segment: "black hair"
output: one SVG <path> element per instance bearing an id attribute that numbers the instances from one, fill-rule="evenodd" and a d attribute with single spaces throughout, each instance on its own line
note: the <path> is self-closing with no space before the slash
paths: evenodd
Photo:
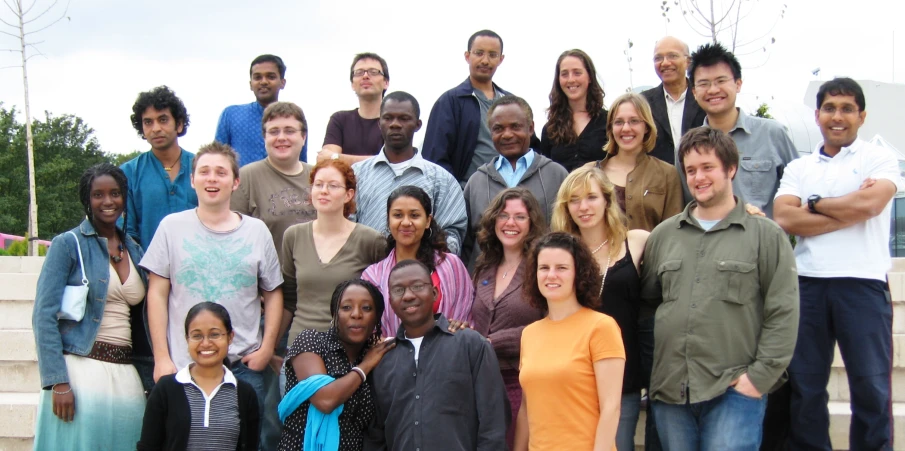
<path id="1" fill-rule="evenodd" d="M 143 114 L 150 106 L 157 110 L 163 110 L 168 109 L 177 125 L 182 124 L 182 131 L 176 136 L 183 137 L 186 133 L 190 122 L 188 113 L 184 104 L 167 86 L 163 85 L 155 88 L 150 91 L 140 93 L 132 108 L 131 123 L 141 137 L 145 138 L 143 131 L 142 118 Z"/>
<path id="2" fill-rule="evenodd" d="M 500 41 L 500 52 L 503 53 L 503 41 L 501 37 L 497 33 L 493 31 L 488 29 L 484 29 L 476 32 L 468 38 L 467 49 L 470 52 L 476 38 L 481 36 L 486 37 L 494 38 Z"/>
<path id="3" fill-rule="evenodd" d="M 281 79 L 285 78 L 286 66 L 281 58 L 277 56 L 270 54 L 263 54 L 255 58 L 251 63 L 249 67 L 249 75 L 252 76 L 253 66 L 262 63 L 269 62 L 273 63 L 277 66 Z"/>
<path id="4" fill-rule="evenodd" d="M 388 280 L 397 271 L 405 268 L 411 266 L 416 266 L 421 268 L 428 277 L 430 277 L 432 270 L 422 262 L 418 260 L 411 259 L 407 259 L 397 263 L 390 271 L 388 276 Z"/>
<path id="5" fill-rule="evenodd" d="M 734 79 L 738 80 L 742 79 L 741 66 L 735 55 L 719 43 L 712 44 L 708 43 L 701 46 L 691 54 L 690 64 L 688 70 L 688 77 L 694 86 L 696 69 L 700 67 L 711 67 L 721 63 L 727 64 L 730 68 Z"/>
<path id="6" fill-rule="evenodd" d="M 362 279 L 351 279 L 342 282 L 336 287 L 332 295 L 330 303 L 330 313 L 337 327 L 338 325 L 338 313 L 339 303 L 347 288 L 351 286 L 359 286 L 365 288 L 369 293 L 373 300 L 375 307 L 375 312 L 377 319 L 372 338 L 368 341 L 375 343 L 380 339 L 382 328 L 381 319 L 386 307 L 384 298 L 379 288 L 372 283 Z M 333 332 L 336 333 L 335 326 Z"/>
<path id="7" fill-rule="evenodd" d="M 826 95 L 837 96 L 853 96 L 860 111 L 866 111 L 866 106 L 865 97 L 861 86 L 853 79 L 846 77 L 838 77 L 822 84 L 819 89 L 816 96 L 817 100 L 816 108 L 820 109 L 825 99 Z"/>
<path id="8" fill-rule="evenodd" d="M 418 102 L 415 97 L 408 93 L 403 91 L 394 91 L 384 97 L 382 101 L 380 110 L 381 114 L 383 113 L 385 104 L 391 100 L 398 102 L 410 102 L 413 108 L 415 117 L 416 119 L 420 119 L 420 107 Z"/>
<path id="9" fill-rule="evenodd" d="M 533 112 L 529 104 L 523 98 L 513 95 L 506 95 L 496 99 L 492 103 L 488 110 L 487 119 L 489 124 L 489 119 L 497 107 L 505 105 L 516 105 L 520 107 L 525 114 L 529 125 L 533 123 Z"/>
<path id="10" fill-rule="evenodd" d="M 188 337 L 190 324 L 201 312 L 205 311 L 209 312 L 221 320 L 226 330 L 227 336 L 233 332 L 233 330 L 230 316 L 226 308 L 219 304 L 206 301 L 195 305 L 188 311 L 184 325 L 186 337 Z M 231 363 L 229 359 L 228 350 L 227 355 L 223 361 L 224 366 L 230 367 Z"/>
<path id="11" fill-rule="evenodd" d="M 126 176 L 120 168 L 110 163 L 100 163 L 86 169 L 80 179 L 78 187 L 79 197 L 80 201 L 89 220 L 93 223 L 93 215 L 91 211 L 90 202 L 91 187 L 95 179 L 102 176 L 107 175 L 111 176 L 116 182 L 121 192 L 123 204 L 123 212 L 124 224 L 126 219 L 128 192 L 128 181 Z"/>
<path id="12" fill-rule="evenodd" d="M 440 227 L 433 215 L 427 231 L 423 234 L 415 257 L 429 269 L 429 273 L 435 269 L 435 252 L 439 254 L 440 261 L 445 260 L 445 253 L 450 253 L 446 240 L 446 234 Z M 419 202 L 427 215 L 432 215 L 432 204 L 429 195 L 420 187 L 409 185 L 405 185 L 397 188 L 390 194 L 387 200 L 387 224 L 389 224 L 389 216 L 391 207 L 394 201 L 402 197 L 411 197 Z M 387 239 L 387 253 L 396 248 L 396 239 L 389 233 Z"/>

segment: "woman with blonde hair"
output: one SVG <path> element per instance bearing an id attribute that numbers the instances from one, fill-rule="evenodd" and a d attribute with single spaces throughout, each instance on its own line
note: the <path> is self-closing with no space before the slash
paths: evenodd
<path id="1" fill-rule="evenodd" d="M 583 167 L 570 174 L 561 185 L 554 208 L 551 227 L 552 231 L 567 232 L 580 239 L 589 248 L 594 259 L 600 267 L 600 288 L 597 295 L 601 302 L 597 310 L 612 317 L 620 327 L 625 351 L 625 364 L 622 385 L 621 411 L 616 437 L 617 449 L 634 449 L 634 434 L 640 411 L 640 391 L 643 386 L 640 359 L 640 345 L 638 333 L 638 308 L 640 301 L 640 264 L 649 232 L 642 230 L 628 230 L 624 216 L 616 200 L 615 189 L 601 170 L 591 167 Z"/>
<path id="2" fill-rule="evenodd" d="M 639 94 L 627 93 L 617 98 L 611 106 L 606 127 L 608 140 L 604 148 L 606 155 L 602 160 L 585 165 L 601 169 L 614 186 L 618 205 L 626 215 L 628 228 L 650 231 L 665 219 L 681 212 L 684 207 L 682 190 L 676 167 L 648 155 L 656 144 L 657 132 L 647 100 Z"/>

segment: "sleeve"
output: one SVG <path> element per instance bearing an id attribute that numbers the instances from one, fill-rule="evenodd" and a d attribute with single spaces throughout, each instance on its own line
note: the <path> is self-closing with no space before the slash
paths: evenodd
<path id="1" fill-rule="evenodd" d="M 240 435 L 237 446 L 237 451 L 257 451 L 259 446 L 260 414 L 259 409 L 259 405 L 255 391 L 251 385 L 240 380 L 237 389 L 245 394 L 239 398 L 244 400 L 241 407 L 240 420 L 242 424 L 240 426 Z"/>
<path id="2" fill-rule="evenodd" d="M 799 288 L 794 254 L 787 236 L 774 222 L 762 225 L 758 263 L 758 267 L 762 298 L 764 299 L 763 314 L 763 322 L 757 348 L 755 360 L 746 370 L 752 384 L 762 393 L 769 393 L 790 363 L 797 340 L 799 320 Z"/>
<path id="3" fill-rule="evenodd" d="M 794 146 L 789 134 L 789 130 L 784 126 L 780 126 L 774 133 L 774 139 L 773 139 L 780 162 L 777 166 L 777 180 L 781 180 L 786 168 L 791 162 L 799 157 L 799 153 Z"/>
<path id="4" fill-rule="evenodd" d="M 592 363 L 603 359 L 614 358 L 625 359 L 625 352 L 620 329 L 614 319 L 608 316 L 600 316 L 596 323 L 591 331 L 589 347 Z"/>
<path id="5" fill-rule="evenodd" d="M 162 450 L 167 437 L 166 424 L 168 416 L 168 400 L 166 391 L 172 376 L 164 376 L 154 388 L 148 398 L 143 419 L 140 439 L 137 444 L 137 451 L 153 451 Z"/>
<path id="6" fill-rule="evenodd" d="M 666 172 L 666 193 L 665 208 L 660 221 L 676 215 L 680 213 L 684 210 L 684 200 L 682 188 L 677 170 L 671 165 L 664 169 Z"/>
<path id="7" fill-rule="evenodd" d="M 642 311 L 646 307 L 655 311 L 658 306 L 662 303 L 662 289 L 657 272 L 657 267 L 659 263 L 657 256 L 658 240 L 659 235 L 656 227 L 649 237 L 646 243 L 644 253 L 644 258 L 641 265 L 641 290 L 640 294 Z"/>
<path id="8" fill-rule="evenodd" d="M 375 413 L 363 436 L 363 451 L 388 451 L 385 435 L 385 415 L 382 411 L 380 403 L 375 400 Z"/>
<path id="9" fill-rule="evenodd" d="M 387 254 L 387 239 L 380 232 L 374 231 L 373 238 L 369 243 L 368 260 L 369 266 L 379 262 L 385 258 Z"/>
<path id="10" fill-rule="evenodd" d="M 63 233 L 53 239 L 38 279 L 32 319 L 42 389 L 48 389 L 54 384 L 69 382 L 67 368 L 63 355 L 62 342 L 57 315 L 60 309 L 63 292 L 73 271 L 81 271 L 74 249 L 69 246 L 68 242 L 74 239 L 67 233 Z"/>
<path id="11" fill-rule="evenodd" d="M 126 213 L 123 222 L 123 227 L 127 235 L 132 237 L 135 241 L 146 247 L 148 243 L 140 243 L 140 229 L 139 218 L 141 217 L 140 208 L 135 198 L 134 191 L 134 187 L 137 181 L 134 175 L 134 163 L 131 161 L 124 163 L 121 167 L 129 184 L 129 188 L 127 193 L 126 206 Z"/>
<path id="12" fill-rule="evenodd" d="M 170 275 L 169 234 L 168 230 L 171 222 L 170 217 L 164 217 L 157 229 L 153 238 L 139 264 L 144 269 L 161 277 L 169 279 Z"/>
<path id="13" fill-rule="evenodd" d="M 284 234 L 280 258 L 283 281 L 282 288 L 283 294 L 284 310 L 294 313 L 297 309 L 297 288 L 296 269 L 294 257 L 298 226 L 290 226 Z"/>
<path id="14" fill-rule="evenodd" d="M 322 361 L 325 354 L 326 354 L 326 350 L 321 340 L 318 339 L 316 330 L 312 329 L 305 329 L 298 334 L 294 339 L 287 353 L 286 358 L 287 362 L 291 361 L 292 358 L 303 353 L 314 353 L 321 357 Z"/>
<path id="15" fill-rule="evenodd" d="M 249 171 L 241 167 L 239 175 L 240 183 L 237 191 L 232 194 L 230 198 L 230 209 L 232 210 L 248 216 L 254 216 L 254 208 L 250 196 L 250 188 L 254 183 L 253 176 L 249 175 Z"/>
<path id="16" fill-rule="evenodd" d="M 449 173 L 442 173 L 443 180 L 438 180 L 438 185 L 445 184 L 435 195 L 434 205 L 435 209 L 435 217 L 439 225 L 447 235 L 447 244 L 451 252 L 460 255 L 467 228 L 468 220 L 465 201 L 461 187 L 454 177 Z"/>
<path id="17" fill-rule="evenodd" d="M 339 112 L 335 112 L 330 118 L 327 127 L 324 140 L 323 145 L 335 145 L 343 147 L 343 124 L 339 117 Z"/>
<path id="18" fill-rule="evenodd" d="M 257 235 L 259 241 L 258 245 L 263 249 L 263 254 L 258 269 L 259 286 L 264 291 L 273 291 L 280 287 L 284 281 L 282 275 L 280 261 L 270 231 L 263 222 L 259 222 L 260 231 Z"/>
<path id="19" fill-rule="evenodd" d="M 228 115 L 229 108 L 224 109 L 219 118 L 215 134 L 215 140 L 223 144 L 232 145 L 231 138 L 229 130 L 229 113 Z"/>
<path id="20" fill-rule="evenodd" d="M 473 284 L 463 263 L 458 257 L 452 254 L 446 254 L 444 263 L 442 264 L 448 268 L 444 275 L 452 278 L 451 284 L 445 285 L 452 288 L 453 292 L 451 297 L 447 298 L 447 293 L 444 293 L 444 299 L 453 299 L 455 302 L 444 302 L 442 307 L 443 313 L 448 319 L 454 319 L 466 321 L 470 324 L 472 323 L 472 309 L 474 298 L 474 291 Z"/>
<path id="21" fill-rule="evenodd" d="M 467 226 L 462 245 L 459 253 L 465 262 L 473 261 L 472 256 L 474 250 L 476 239 L 476 230 L 480 219 L 480 215 L 475 215 L 472 211 L 473 204 L 472 199 L 477 172 L 467 181 L 464 189 L 463 196 L 465 203 L 465 208 L 467 216 Z"/>
<path id="22" fill-rule="evenodd" d="M 802 195 L 799 186 L 801 170 L 805 163 L 804 159 L 800 159 L 791 163 L 786 167 L 780 180 L 780 184 L 774 199 L 784 195 L 789 195 L 797 197 L 801 199 Z"/>
<path id="23" fill-rule="evenodd" d="M 547 128 L 547 123 L 542 128 L 542 132 L 540 141 L 538 146 L 535 150 L 540 154 L 552 159 L 551 155 L 552 143 L 548 135 Z"/>
<path id="24" fill-rule="evenodd" d="M 451 174 L 454 172 L 449 152 L 455 149 L 457 136 L 456 124 L 449 92 L 441 95 L 432 107 L 423 144 L 422 154 L 424 158 L 439 165 Z"/>
<path id="25" fill-rule="evenodd" d="M 876 149 L 875 155 L 871 160 L 871 164 L 868 170 L 868 176 L 875 179 L 884 179 L 892 181 L 896 186 L 896 191 L 902 191 L 905 187 L 902 179 L 898 161 L 891 151 L 884 149 Z"/>
<path id="26" fill-rule="evenodd" d="M 477 440 L 475 449 L 479 451 L 494 451 L 507 449 L 506 440 L 506 432 L 511 420 L 511 413 L 508 399 L 496 356 L 490 344 L 482 338 L 475 338 L 476 345 L 481 347 L 473 354 L 471 366 L 474 389 L 475 403 L 477 408 L 478 422 Z"/>

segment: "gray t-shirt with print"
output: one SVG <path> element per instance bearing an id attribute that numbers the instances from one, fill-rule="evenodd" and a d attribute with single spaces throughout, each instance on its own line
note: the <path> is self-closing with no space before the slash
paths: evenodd
<path id="1" fill-rule="evenodd" d="M 230 315 L 235 337 L 229 348 L 229 358 L 233 362 L 258 349 L 262 341 L 262 331 L 260 327 L 261 304 L 257 290 L 271 291 L 277 289 L 283 282 L 279 260 L 270 232 L 261 220 L 243 215 L 237 228 L 227 232 L 214 231 L 203 225 L 196 213 L 195 209 L 167 215 L 161 222 L 140 264 L 145 270 L 170 280 L 171 287 L 168 302 L 168 318 L 167 333 L 170 356 L 176 368 L 183 368 L 192 362 L 187 350 L 184 325 L 187 314 L 191 307 L 207 300 L 224 306 Z"/>

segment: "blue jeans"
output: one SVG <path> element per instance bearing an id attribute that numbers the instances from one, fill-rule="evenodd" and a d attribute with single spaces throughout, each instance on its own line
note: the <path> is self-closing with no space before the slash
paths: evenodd
<path id="1" fill-rule="evenodd" d="M 251 369 L 240 360 L 232 364 L 231 370 L 236 378 L 250 384 L 253 388 L 257 397 L 261 421 L 259 450 L 271 450 L 276 449 L 281 432 L 281 428 L 276 407 L 280 400 L 273 401 L 274 397 L 279 395 L 277 384 L 278 379 L 268 365 L 263 371 L 256 371 Z"/>
<path id="2" fill-rule="evenodd" d="M 635 448 L 634 439 L 637 425 L 640 414 L 640 406 L 641 396 L 640 392 L 635 392 L 631 393 L 623 393 L 621 400 L 621 411 L 616 436 L 616 446 L 618 450 L 628 450 L 633 451 Z"/>
<path id="3" fill-rule="evenodd" d="M 765 395 L 758 399 L 739 394 L 733 387 L 729 387 L 725 393 L 713 399 L 697 403 L 670 404 L 659 401 L 653 401 L 653 412 L 655 416 L 661 445 L 665 451 L 758 451 L 762 439 L 763 421 L 767 399 Z"/>
<path id="4" fill-rule="evenodd" d="M 642 382 L 645 388 L 649 390 L 650 376 L 652 371 L 654 347 L 654 323 L 655 319 L 652 315 L 650 318 L 639 320 L 637 332 L 639 341 L 641 370 L 642 374 Z M 646 410 L 645 439 L 645 451 L 660 451 L 663 449 L 660 442 L 656 424 L 652 411 L 650 399 L 648 401 Z"/>

